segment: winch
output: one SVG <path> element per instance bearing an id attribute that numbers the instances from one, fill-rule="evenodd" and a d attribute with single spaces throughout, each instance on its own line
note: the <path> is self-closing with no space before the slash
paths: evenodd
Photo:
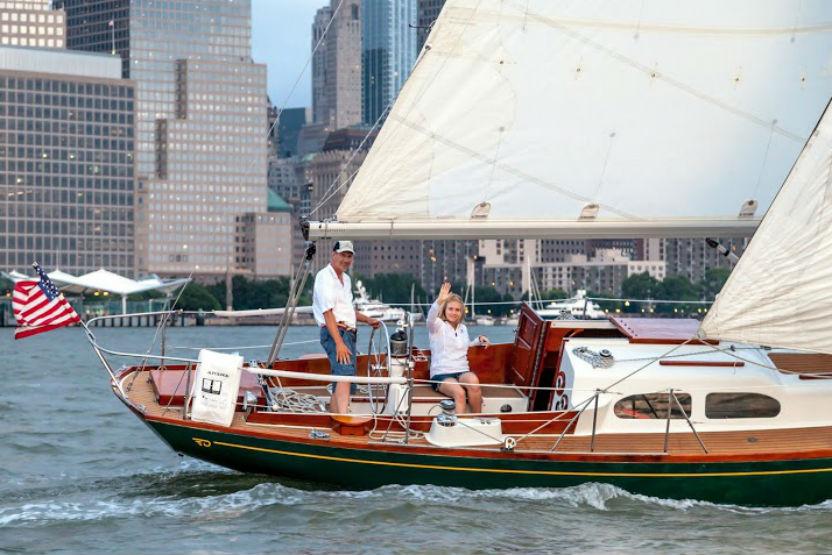
<path id="1" fill-rule="evenodd" d="M 451 399 L 443 399 L 439 405 L 442 412 L 433 419 L 430 430 L 424 437 L 428 442 L 439 447 L 462 447 L 492 445 L 501 445 L 504 441 L 501 426 L 501 422 L 499 418 L 459 417 L 456 413 L 455 402 Z"/>

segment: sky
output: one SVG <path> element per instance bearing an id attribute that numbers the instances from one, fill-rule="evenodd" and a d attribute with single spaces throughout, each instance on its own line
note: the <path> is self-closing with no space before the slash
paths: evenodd
<path id="1" fill-rule="evenodd" d="M 306 66 L 311 50 L 311 28 L 315 13 L 321 7 L 328 4 L 328 0 L 252 0 L 252 17 L 253 35 L 252 46 L 254 62 L 266 64 L 268 69 L 268 92 L 272 103 L 279 108 L 311 106 L 311 63 Z"/>

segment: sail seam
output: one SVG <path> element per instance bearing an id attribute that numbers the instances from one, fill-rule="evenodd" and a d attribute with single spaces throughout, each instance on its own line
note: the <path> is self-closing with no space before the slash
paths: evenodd
<path id="1" fill-rule="evenodd" d="M 523 179 L 545 188 L 585 203 L 592 202 L 590 198 L 571 191 L 553 183 L 549 183 L 541 179 L 526 173 L 514 167 L 483 155 L 465 146 L 450 140 L 435 132 L 425 128 L 418 124 L 392 114 L 389 118 L 415 131 L 431 138 L 470 157 L 494 168 Z M 600 206 L 622 217 L 633 220 L 642 220 L 645 219 L 606 204 L 600 204 Z"/>

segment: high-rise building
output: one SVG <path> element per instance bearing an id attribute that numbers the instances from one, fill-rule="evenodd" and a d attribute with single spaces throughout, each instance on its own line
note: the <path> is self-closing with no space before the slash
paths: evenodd
<path id="1" fill-rule="evenodd" d="M 251 62 L 251 0 L 170 0 L 162 2 L 155 0 L 61 0 L 67 15 L 67 40 L 68 48 L 108 52 L 114 47 L 123 59 L 123 74 L 136 83 L 137 141 L 136 264 L 140 270 L 166 274 L 223 274 L 234 262 L 236 216 L 241 214 L 265 212 L 267 204 L 266 66 Z"/>
<path id="2" fill-rule="evenodd" d="M 418 34 L 417 38 L 418 42 L 417 46 L 419 52 L 422 49 L 432 26 L 434 22 L 438 17 L 446 0 L 418 0 Z"/>
<path id="3" fill-rule="evenodd" d="M 732 269 L 733 265 L 729 260 L 707 245 L 705 239 L 675 238 L 673 239 L 661 239 L 660 254 L 667 265 L 667 274 L 683 276 L 694 282 L 702 280 L 709 268 L 723 268 Z M 741 256 L 748 244 L 750 237 L 717 238 L 720 243 L 736 255 Z"/>
<path id="4" fill-rule="evenodd" d="M 65 48 L 65 15 L 63 10 L 52 8 L 50 0 L 16 0 L 14 1 L 0 1 L 0 46 L 25 46 L 45 48 Z"/>
<path id="5" fill-rule="evenodd" d="M 323 120 L 329 118 L 330 107 L 329 103 L 330 97 L 327 90 L 327 84 L 330 80 L 327 59 L 327 45 L 325 41 L 332 38 L 329 34 L 329 29 L 332 18 L 332 10 L 328 5 L 317 10 L 312 26 L 311 42 L 312 62 L 311 82 L 312 88 L 312 123 L 323 124 Z"/>
<path id="6" fill-rule="evenodd" d="M 298 155 L 298 139 L 300 131 L 307 122 L 307 108 L 286 108 L 279 113 L 279 120 L 277 126 L 277 155 L 281 158 L 289 158 Z"/>
<path id="7" fill-rule="evenodd" d="M 362 88 L 363 118 L 365 123 L 372 125 L 379 119 L 398 94 L 408 77 L 416 58 L 416 31 L 412 26 L 417 19 L 416 8 L 416 0 L 364 0 L 362 6 Z"/>
<path id="8" fill-rule="evenodd" d="M 314 50 L 319 41 L 324 40 L 314 52 L 312 81 L 313 121 L 323 125 L 330 131 L 357 124 L 362 121 L 361 89 L 362 85 L 361 56 L 362 32 L 360 14 L 361 0 L 331 0 L 331 5 L 318 10 L 312 28 L 312 49 Z"/>
<path id="9" fill-rule="evenodd" d="M 269 191 L 267 211 L 260 213 L 244 213 L 236 217 L 235 255 L 234 273 L 250 275 L 255 278 L 266 278 L 291 275 L 293 266 L 298 261 L 293 242 L 296 227 L 292 212 L 292 207 L 274 192 Z"/>
<path id="10" fill-rule="evenodd" d="M 0 269 L 28 270 L 31 263 L 36 260 L 49 269 L 59 268 L 70 273 L 84 273 L 104 267 L 118 273 L 130 275 L 134 274 L 134 87 L 132 82 L 121 78 L 121 60 L 110 55 L 69 52 L 64 50 L 17 47 L 0 47 Z"/>

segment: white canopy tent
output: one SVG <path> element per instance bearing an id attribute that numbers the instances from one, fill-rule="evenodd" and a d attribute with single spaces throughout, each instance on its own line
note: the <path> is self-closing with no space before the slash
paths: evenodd
<path id="1" fill-rule="evenodd" d="M 99 270 L 76 277 L 60 270 L 56 270 L 47 274 L 52 281 L 64 292 L 78 294 L 83 294 L 101 291 L 120 296 L 122 300 L 122 313 L 127 313 L 126 304 L 128 295 L 151 291 L 158 291 L 169 294 L 191 281 L 190 278 L 183 278 L 164 280 L 155 275 L 139 280 L 134 280 L 114 273 L 104 269 Z M 26 279 L 35 279 L 15 271 L 3 274 L 14 282 Z"/>

